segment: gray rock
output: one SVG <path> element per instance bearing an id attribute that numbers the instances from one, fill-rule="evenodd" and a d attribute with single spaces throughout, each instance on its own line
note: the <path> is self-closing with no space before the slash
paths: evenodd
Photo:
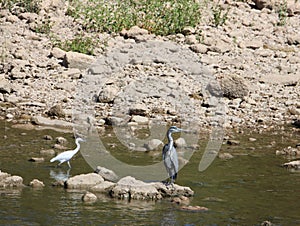
<path id="1" fill-rule="evenodd" d="M 88 173 L 90 174 L 85 174 L 77 175 L 68 179 L 65 183 L 65 187 L 68 189 L 88 189 L 94 186 L 103 182 L 104 180 L 99 174 L 93 173 Z"/>
<path id="2" fill-rule="evenodd" d="M 159 182 L 155 182 L 157 183 L 152 183 L 161 194 L 164 197 L 168 197 L 181 196 L 190 197 L 194 195 L 194 192 L 191 188 L 183 186 L 177 185 L 179 184 L 167 185 L 166 184 Z"/>
<path id="3" fill-rule="evenodd" d="M 98 165 L 95 171 L 95 173 L 96 173 L 100 175 L 104 178 L 104 180 L 110 181 L 114 182 L 112 181 L 116 181 L 120 178 L 115 174 L 115 172 L 104 167 L 99 166 Z"/>
<path id="4" fill-rule="evenodd" d="M 144 116 L 148 115 L 149 111 L 149 110 L 145 104 L 142 104 L 141 103 L 134 105 L 135 106 L 129 108 L 129 114 L 132 115 L 139 115 Z"/>
<path id="5" fill-rule="evenodd" d="M 186 26 L 188 27 L 184 27 L 182 31 L 182 34 L 186 35 L 190 35 L 195 33 L 196 31 L 194 30 L 196 29 L 190 26 Z"/>
<path id="6" fill-rule="evenodd" d="M 176 147 L 180 148 L 185 147 L 187 146 L 186 142 L 184 138 L 180 137 L 181 138 L 176 139 L 174 143 L 175 143 Z"/>
<path id="7" fill-rule="evenodd" d="M 300 169 L 300 160 L 297 160 L 293 161 L 286 163 L 283 164 L 284 167 L 291 168 Z"/>
<path id="8" fill-rule="evenodd" d="M 45 186 L 43 182 L 37 179 L 33 179 L 29 184 L 29 186 L 33 187 L 34 188 L 41 188 Z"/>
<path id="9" fill-rule="evenodd" d="M 249 91 L 248 87 L 245 82 L 242 78 L 236 75 L 225 75 L 221 77 L 219 77 L 219 78 L 222 91 L 224 96 L 230 98 L 228 99 L 240 98 L 244 99 L 243 98 L 248 95 Z"/>
<path id="10" fill-rule="evenodd" d="M 70 129 L 72 130 L 74 125 L 73 124 L 73 123 L 68 122 L 61 120 L 54 119 L 54 120 L 49 119 L 41 116 L 34 116 L 31 121 L 35 124 L 37 125 L 53 127 L 60 128 Z"/>
<path id="11" fill-rule="evenodd" d="M 42 157 L 32 157 L 27 161 L 34 162 L 43 162 L 46 160 Z"/>
<path id="12" fill-rule="evenodd" d="M 50 156 L 55 155 L 55 150 L 51 149 L 46 149 L 48 150 L 40 150 L 40 154 L 43 155 L 52 155 Z"/>
<path id="13" fill-rule="evenodd" d="M 62 108 L 60 104 L 56 104 L 58 105 L 55 105 L 52 107 L 47 111 L 47 115 L 53 117 L 53 116 L 60 117 L 65 117 L 65 113 Z"/>
<path id="14" fill-rule="evenodd" d="M 117 86 L 113 85 L 108 85 L 104 87 L 100 92 L 98 97 L 98 101 L 104 103 L 109 103 L 113 102 L 117 95 L 119 91 L 119 88 Z"/>
<path id="15" fill-rule="evenodd" d="M 227 144 L 232 145 L 239 145 L 240 143 L 240 141 L 231 139 L 227 141 Z"/>
<path id="16" fill-rule="evenodd" d="M 146 117 L 137 115 L 133 115 L 135 116 L 132 116 L 131 121 L 134 122 L 135 122 L 140 125 L 145 125 L 149 124 L 149 119 Z"/>
<path id="17" fill-rule="evenodd" d="M 144 181 L 137 180 L 131 176 L 127 176 L 119 180 L 116 185 L 111 189 L 110 194 L 113 198 L 126 199 L 147 200 L 158 200 L 162 198 L 162 196 L 161 195 L 153 184 L 142 182 Z"/>
<path id="18" fill-rule="evenodd" d="M 115 183 L 109 181 L 105 181 L 92 187 L 89 189 L 93 192 L 106 193 L 110 193 L 109 192 L 115 185 Z"/>
<path id="19" fill-rule="evenodd" d="M 22 187 L 24 186 L 23 182 L 23 178 L 19 176 L 10 176 L 10 175 L 8 176 L 5 174 L 3 179 L 0 182 L 0 187 L 8 188 L 15 187 Z M 3 175 L 1 176 L 2 173 L 0 171 L 1 175 L 0 173 L 0 178 L 4 176 Z"/>
<path id="20" fill-rule="evenodd" d="M 206 52 L 207 54 L 208 48 L 206 45 L 202 44 L 196 44 L 191 46 L 190 47 L 190 48 L 193 52 L 198 53 L 205 54 Z"/>
<path id="21" fill-rule="evenodd" d="M 148 30 L 141 28 L 137 27 L 139 26 L 134 26 L 129 29 L 130 30 L 123 29 L 120 34 L 126 38 L 138 38 L 139 36 L 148 35 Z"/>
<path id="22" fill-rule="evenodd" d="M 226 160 L 234 158 L 233 155 L 232 155 L 229 153 L 219 153 L 218 156 L 220 159 Z"/>
<path id="23" fill-rule="evenodd" d="M 68 142 L 66 138 L 62 137 L 56 137 L 55 139 L 57 144 L 66 145 Z"/>
<path id="24" fill-rule="evenodd" d="M 69 51 L 71 52 L 66 52 L 66 53 L 63 60 L 63 65 L 68 68 L 76 68 L 84 70 L 90 66 L 95 60 L 96 59 L 92 56 L 80 53 Z"/>
<path id="25" fill-rule="evenodd" d="M 198 206 L 192 206 L 188 205 L 190 206 L 181 206 L 180 209 L 182 210 L 195 212 L 200 211 L 206 211 L 210 210 L 206 207 Z"/>
<path id="26" fill-rule="evenodd" d="M 57 47 L 54 47 L 51 52 L 51 56 L 52 56 L 58 59 L 64 59 L 64 58 L 66 54 L 67 53 L 63 50 Z"/>
<path id="27" fill-rule="evenodd" d="M 151 151 L 155 150 L 160 149 L 159 147 L 164 145 L 162 141 L 158 139 L 152 139 L 145 144 L 145 149 L 146 147 L 147 151 Z"/>
<path id="28" fill-rule="evenodd" d="M 96 195 L 92 193 L 87 191 L 82 197 L 82 201 L 87 202 L 95 202 L 97 200 L 97 196 Z"/>

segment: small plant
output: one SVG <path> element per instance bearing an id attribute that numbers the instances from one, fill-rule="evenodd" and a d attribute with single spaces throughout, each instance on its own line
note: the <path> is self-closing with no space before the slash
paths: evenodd
<path id="1" fill-rule="evenodd" d="M 211 7 L 212 10 L 213 16 L 213 23 L 215 27 L 222 26 L 226 21 L 228 17 L 229 9 L 228 9 L 225 11 L 219 4 L 219 3 Z"/>
<path id="2" fill-rule="evenodd" d="M 0 8 L 4 9 L 8 9 L 12 12 L 16 7 L 21 8 L 22 8 L 24 12 L 28 12 L 37 13 L 40 11 L 40 4 L 41 0 L 0 0 Z"/>
<path id="3" fill-rule="evenodd" d="M 85 37 L 81 35 L 78 36 L 71 40 L 67 40 L 63 42 L 57 39 L 52 38 L 53 45 L 58 47 L 66 51 L 70 51 L 82 53 L 90 55 L 93 55 L 94 53 L 94 49 L 98 44 L 98 42 L 89 37 Z"/>
<path id="4" fill-rule="evenodd" d="M 43 19 L 41 22 L 37 22 L 35 26 L 31 29 L 34 31 L 38 33 L 49 34 L 51 30 L 52 26 L 51 22 L 49 18 L 45 18 L 47 19 Z"/>
<path id="5" fill-rule="evenodd" d="M 128 29 L 135 25 L 144 28 L 153 33 L 160 35 L 165 35 L 179 33 L 187 26 L 196 26 L 200 21 L 201 16 L 199 4 L 193 0 L 170 0 L 166 2 L 159 0 L 141 0 L 137 1 L 133 0 L 117 0 L 113 1 L 99 0 L 94 0 L 88 1 L 88 4 L 84 4 L 79 0 L 74 0 L 71 2 L 67 14 L 79 20 L 85 30 L 95 32 L 120 32 L 123 28 Z"/>
<path id="6" fill-rule="evenodd" d="M 287 9 L 287 1 L 284 1 L 284 2 L 280 4 L 278 11 L 278 17 L 279 21 L 278 24 L 277 22 L 278 26 L 282 26 L 286 25 L 287 18 L 288 14 Z"/>

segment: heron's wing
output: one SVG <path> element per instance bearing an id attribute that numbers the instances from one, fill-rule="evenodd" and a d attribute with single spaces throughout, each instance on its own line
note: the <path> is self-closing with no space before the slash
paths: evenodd
<path id="1" fill-rule="evenodd" d="M 175 172 L 173 173 L 177 173 L 178 171 L 179 165 L 178 160 L 178 156 L 175 148 L 173 147 L 171 152 L 172 168 L 173 168 Z"/>

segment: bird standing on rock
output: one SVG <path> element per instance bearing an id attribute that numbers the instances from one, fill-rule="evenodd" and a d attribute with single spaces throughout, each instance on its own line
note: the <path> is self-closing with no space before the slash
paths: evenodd
<path id="1" fill-rule="evenodd" d="M 77 146 L 74 150 L 71 150 L 63 152 L 59 154 L 55 157 L 50 160 L 50 162 L 59 161 L 59 164 L 57 165 L 60 165 L 65 162 L 67 162 L 70 169 L 71 167 L 70 162 L 69 162 L 72 157 L 80 150 L 80 143 L 78 142 L 82 142 L 86 141 L 81 138 L 76 138 L 75 142 Z"/>
<path id="2" fill-rule="evenodd" d="M 166 144 L 163 148 L 162 154 L 163 160 L 165 166 L 170 179 L 171 184 L 173 184 L 177 177 L 178 169 L 179 165 L 178 162 L 178 158 L 176 150 L 174 146 L 174 142 L 172 137 L 172 133 L 184 131 L 182 129 L 178 128 L 175 126 L 171 126 L 167 132 L 168 144 Z"/>

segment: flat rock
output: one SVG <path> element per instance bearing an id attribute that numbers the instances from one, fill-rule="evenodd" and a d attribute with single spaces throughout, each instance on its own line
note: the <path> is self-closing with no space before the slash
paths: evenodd
<path id="1" fill-rule="evenodd" d="M 110 193 L 109 192 L 115 185 L 115 183 L 109 181 L 105 181 L 92 187 L 89 189 L 93 192 L 106 193 Z"/>
<path id="2" fill-rule="evenodd" d="M 181 210 L 192 211 L 208 211 L 208 208 L 207 207 L 195 206 L 181 206 Z"/>
<path id="3" fill-rule="evenodd" d="M 90 174 L 85 174 L 77 175 L 68 179 L 65 183 L 65 187 L 68 189 L 88 189 L 94 186 L 103 182 L 104 180 L 99 174 L 93 173 L 88 173 Z"/>
<path id="4" fill-rule="evenodd" d="M 154 182 L 156 183 L 152 183 L 157 189 L 161 194 L 164 197 L 170 197 L 181 196 L 190 197 L 194 195 L 194 191 L 190 188 L 189 187 L 181 186 L 177 184 L 169 185 L 167 185 L 161 182 Z"/>
<path id="5" fill-rule="evenodd" d="M 161 194 L 160 193 L 153 184 L 144 182 L 136 179 L 130 176 L 128 176 L 119 180 L 113 188 L 111 189 L 110 194 L 113 198 L 126 199 L 147 200 L 158 200 L 162 198 Z"/>
<path id="6" fill-rule="evenodd" d="M 56 127 L 59 128 L 69 129 L 73 129 L 73 123 L 67 122 L 62 120 L 54 119 L 53 120 L 46 118 L 42 116 L 33 116 L 31 120 L 34 124 L 42 126 Z"/>
<path id="7" fill-rule="evenodd" d="M 27 161 L 34 162 L 43 162 L 46 160 L 42 157 L 32 157 Z"/>
<path id="8" fill-rule="evenodd" d="M 87 69 L 94 61 L 95 63 L 95 58 L 92 56 L 81 53 L 69 51 L 70 52 L 66 52 L 63 59 L 63 65 L 68 68 L 77 68 L 83 70 Z"/>
<path id="9" fill-rule="evenodd" d="M 293 161 L 286 163 L 283 164 L 284 167 L 291 168 L 300 169 L 300 160 L 295 160 L 297 161 Z"/>
<path id="10" fill-rule="evenodd" d="M 146 117 L 138 115 L 134 115 L 133 117 L 132 115 L 131 121 L 134 122 L 135 122 L 140 125 L 147 125 L 149 123 L 149 119 Z"/>

